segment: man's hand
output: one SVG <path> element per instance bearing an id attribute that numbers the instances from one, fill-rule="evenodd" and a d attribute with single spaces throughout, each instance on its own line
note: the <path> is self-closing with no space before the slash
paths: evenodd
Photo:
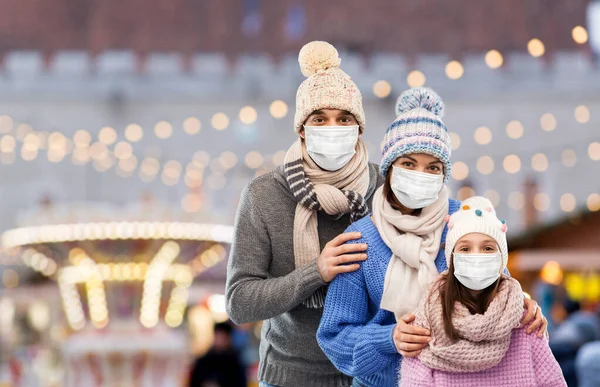
<path id="1" fill-rule="evenodd" d="M 367 254 L 363 253 L 367 250 L 367 244 L 345 244 L 346 242 L 361 238 L 361 233 L 355 232 L 351 233 L 342 233 L 325 245 L 323 250 L 318 258 L 317 264 L 319 273 L 324 281 L 328 283 L 332 281 L 338 274 L 355 271 L 359 269 L 359 264 L 354 264 L 346 265 L 349 263 L 363 261 L 367 259 Z"/>

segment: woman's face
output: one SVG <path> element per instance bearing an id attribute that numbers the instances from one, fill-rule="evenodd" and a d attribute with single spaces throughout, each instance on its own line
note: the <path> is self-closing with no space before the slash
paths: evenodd
<path id="1" fill-rule="evenodd" d="M 459 254 L 493 254 L 498 252 L 499 248 L 497 242 L 492 238 L 487 235 L 479 233 L 472 233 L 464 236 L 457 242 L 454 248 L 454 253 Z"/>
<path id="2" fill-rule="evenodd" d="M 428 154 L 418 153 L 406 155 L 400 157 L 393 162 L 393 166 L 414 171 L 432 174 L 439 175 L 443 174 L 443 163 L 437 158 Z"/>

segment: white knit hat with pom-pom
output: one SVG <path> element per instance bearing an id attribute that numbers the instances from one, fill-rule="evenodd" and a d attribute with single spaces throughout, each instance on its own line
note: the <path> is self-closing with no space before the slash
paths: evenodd
<path id="1" fill-rule="evenodd" d="M 341 60 L 335 47 L 324 41 L 314 41 L 305 45 L 300 51 L 298 58 L 302 73 L 308 78 L 298 88 L 296 99 L 296 110 L 294 124 L 296 132 L 300 132 L 305 121 L 314 111 L 324 109 L 333 109 L 344 110 L 352 113 L 358 122 L 361 134 L 364 129 L 365 121 L 362 103 L 362 96 L 356 85 L 346 73 L 339 68 Z"/>
<path id="2" fill-rule="evenodd" d="M 453 255 L 454 249 L 456 244 L 463 236 L 474 233 L 478 233 L 486 235 L 492 238 L 497 242 L 502 259 L 501 272 L 506 268 L 508 261 L 508 253 L 506 233 L 508 229 L 505 221 L 498 219 L 494 208 L 492 204 L 487 198 L 475 196 L 462 201 L 460 209 L 451 216 L 445 217 L 448 224 L 448 230 L 445 243 L 445 255 L 448 268 Z"/>
<path id="3" fill-rule="evenodd" d="M 429 154 L 439 159 L 444 164 L 444 180 L 447 181 L 450 175 L 451 167 L 451 141 L 449 132 L 442 120 L 445 107 L 441 98 L 432 89 L 421 87 L 405 90 L 398 99 L 395 110 L 397 117 L 387 130 L 384 139 L 384 146 L 382 152 L 382 161 L 380 165 L 380 171 L 385 177 L 391 165 L 395 160 L 402 156 L 419 153 Z"/>

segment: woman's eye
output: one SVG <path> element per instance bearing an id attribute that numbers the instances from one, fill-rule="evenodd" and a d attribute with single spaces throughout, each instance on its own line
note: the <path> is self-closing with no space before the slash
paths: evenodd
<path id="1" fill-rule="evenodd" d="M 313 121 L 317 123 L 322 123 L 324 121 L 323 118 L 317 117 L 316 119 L 315 117 Z"/>
<path id="2" fill-rule="evenodd" d="M 412 167 L 413 165 L 413 163 L 409 162 L 403 162 L 403 164 L 401 165 L 408 167 Z"/>
<path id="3" fill-rule="evenodd" d="M 433 166 L 429 168 L 431 169 L 431 170 L 436 172 L 440 171 L 439 167 L 435 166 Z"/>
<path id="4" fill-rule="evenodd" d="M 466 247 L 461 247 L 459 251 L 463 252 L 467 252 L 470 250 Z"/>

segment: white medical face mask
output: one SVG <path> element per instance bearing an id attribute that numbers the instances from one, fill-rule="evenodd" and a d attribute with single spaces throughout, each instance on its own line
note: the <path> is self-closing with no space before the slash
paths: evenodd
<path id="1" fill-rule="evenodd" d="M 355 150 L 359 135 L 359 125 L 352 126 L 304 126 L 306 144 L 308 153 L 314 162 L 323 169 L 329 171 L 336 171 L 342 168 L 351 160 L 355 153 Z"/>
<path id="2" fill-rule="evenodd" d="M 393 173 L 391 181 L 391 187 L 397 199 L 406 207 L 410 209 L 420 209 L 425 208 L 432 204 L 437 200 L 443 185 L 444 176 L 441 174 L 438 175 L 404 169 L 399 167 L 393 166 Z"/>
<path id="3" fill-rule="evenodd" d="M 500 276 L 502 257 L 500 252 L 488 254 L 453 254 L 454 274 L 458 281 L 470 290 L 481 290 L 486 288 L 495 282 Z"/>

